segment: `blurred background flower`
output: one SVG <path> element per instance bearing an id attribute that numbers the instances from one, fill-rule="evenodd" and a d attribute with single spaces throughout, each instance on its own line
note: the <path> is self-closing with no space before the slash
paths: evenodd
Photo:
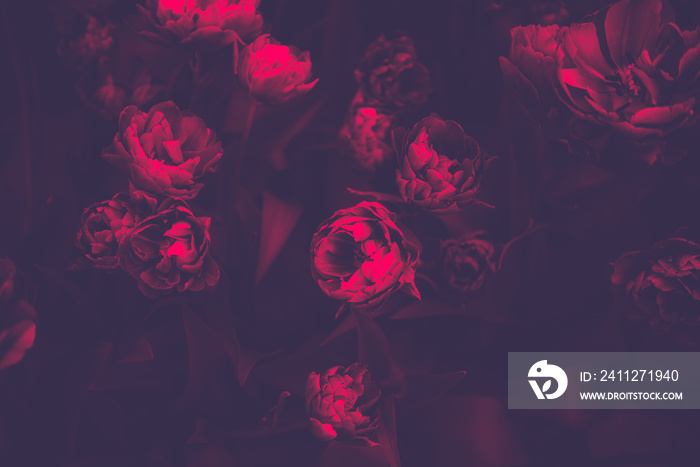
<path id="1" fill-rule="evenodd" d="M 440 265 L 442 274 L 448 285 L 456 291 L 462 293 L 474 292 L 482 287 L 487 277 L 495 272 L 496 266 L 496 250 L 485 231 L 477 231 L 457 239 L 451 238 L 444 241 L 441 246 L 440 253 Z"/>
<path id="2" fill-rule="evenodd" d="M 160 54 L 150 45 L 138 44 L 143 41 L 123 25 L 116 25 L 108 20 L 100 19 L 89 12 L 67 10 L 62 12 L 62 20 L 58 20 L 61 33 L 56 53 L 70 64 L 76 75 L 75 88 L 81 100 L 89 107 L 96 110 L 103 116 L 110 119 L 118 117 L 122 109 L 128 105 L 145 106 L 152 104 L 166 92 L 166 84 L 172 76 L 172 69 L 165 70 L 156 67 L 156 60 L 152 60 L 152 54 Z M 169 56 L 161 53 L 161 61 Z"/>
<path id="3" fill-rule="evenodd" d="M 340 132 L 339 137 L 345 148 L 345 152 L 356 161 L 364 169 L 372 171 L 394 157 L 394 151 L 389 141 L 392 127 L 392 117 L 384 112 L 381 107 L 359 105 L 352 105 L 346 122 Z"/>
<path id="4" fill-rule="evenodd" d="M 14 296 L 15 290 L 16 268 L 13 262 L 7 258 L 0 257 L 0 371 L 18 363 L 23 359 L 26 352 L 33 347 L 36 331 L 37 314 L 29 303 L 22 299 L 18 299 Z"/>
<path id="5" fill-rule="evenodd" d="M 619 304 L 627 313 L 630 318 L 646 322 L 653 328 L 661 332 L 669 332 L 691 343 L 700 342 L 700 282 L 698 278 L 700 271 L 700 245 L 684 238 L 669 238 L 655 244 L 648 249 L 624 253 L 614 264 L 614 269 L 611 279 L 617 294 Z"/>
<path id="6" fill-rule="evenodd" d="M 414 44 L 411 38 L 407 36 L 401 36 L 392 38 L 382 35 L 369 45 L 355 72 L 355 78 L 358 83 L 363 102 L 369 105 L 381 106 L 394 112 L 399 112 L 417 108 L 426 102 L 431 92 L 430 81 L 430 74 L 426 68 L 418 59 Z"/>

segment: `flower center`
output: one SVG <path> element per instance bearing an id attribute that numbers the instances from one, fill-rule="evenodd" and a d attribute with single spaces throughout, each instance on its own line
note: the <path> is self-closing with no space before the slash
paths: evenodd
<path id="1" fill-rule="evenodd" d="M 355 269 L 359 269 L 362 265 L 364 263 L 368 260 L 370 259 L 370 255 L 364 253 L 360 248 L 356 248 L 354 252 L 354 261 Z"/>
<path id="2" fill-rule="evenodd" d="M 638 77 L 640 72 L 632 57 L 628 55 L 627 59 L 629 64 L 623 68 L 618 70 L 615 74 L 605 77 L 609 85 L 614 88 L 617 95 L 621 97 L 626 96 L 638 99 L 644 102 L 647 98 L 647 90 Z M 616 110 L 620 111 L 632 104 L 628 102 L 624 107 Z"/>
<path id="3" fill-rule="evenodd" d="M 629 93 L 639 98 L 642 96 L 644 89 L 636 79 L 632 71 L 632 69 L 636 66 L 630 65 L 625 74 L 624 81 Z"/>

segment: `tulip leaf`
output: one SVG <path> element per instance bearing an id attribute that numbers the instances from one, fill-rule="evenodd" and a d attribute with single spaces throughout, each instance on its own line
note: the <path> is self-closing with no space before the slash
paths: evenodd
<path id="1" fill-rule="evenodd" d="M 617 180 L 617 183 L 604 183 L 597 186 L 586 195 L 585 199 L 581 199 L 578 215 L 563 223 L 562 226 L 574 239 L 578 240 L 599 231 L 617 231 L 630 226 L 631 214 L 646 201 L 658 195 L 662 186 L 663 178 L 652 172 L 652 171 L 633 174 L 625 179 Z"/>
<path id="2" fill-rule="evenodd" d="M 528 109 L 540 106 L 540 97 L 538 92 L 535 87 L 509 60 L 504 57 L 499 57 L 499 64 L 507 87 L 513 94 L 513 100 L 517 102 L 521 101 Z"/>
<path id="3" fill-rule="evenodd" d="M 21 299 L 16 301 L 9 306 L 3 309 L 3 313 L 4 317 L 2 322 L 7 323 L 11 321 L 19 321 L 28 320 L 36 323 L 40 321 L 37 313 L 33 306 L 29 304 L 25 299 Z"/>
<path id="4" fill-rule="evenodd" d="M 321 343 L 321 345 L 325 345 L 331 341 L 339 337 L 349 331 L 356 327 L 356 321 L 352 315 L 346 315 L 340 323 Z M 336 317 L 340 316 L 345 307 L 344 306 L 339 309 L 339 312 Z"/>
<path id="5" fill-rule="evenodd" d="M 255 284 L 259 283 L 267 270 L 281 251 L 289 236 L 292 232 L 298 221 L 302 210 L 301 205 L 297 203 L 292 203 L 280 199 L 266 190 L 263 194 L 262 218 L 261 222 L 260 243 L 256 271 Z"/>
<path id="6" fill-rule="evenodd" d="M 20 362 L 24 356 L 26 351 L 33 346 L 36 333 L 36 326 L 34 322 L 29 320 L 23 320 L 3 330 L 2 335 L 0 335 L 0 370 L 16 364 Z"/>
<path id="7" fill-rule="evenodd" d="M 127 424 L 127 415 L 124 409 L 118 402 L 105 392 L 90 391 L 86 395 L 83 404 L 82 410 L 83 418 L 88 418 L 96 429 L 116 443 L 123 444 L 126 442 Z"/>
<path id="8" fill-rule="evenodd" d="M 508 242 L 503 248 L 499 262 L 498 269 L 503 269 L 504 261 L 510 252 L 513 247 L 522 241 L 527 239 L 534 234 L 548 227 L 548 224 L 534 224 L 534 220 L 530 219 L 530 224 L 525 232 L 515 237 Z"/>
<path id="9" fill-rule="evenodd" d="M 188 445 L 185 451 L 186 467 L 198 467 L 202 466 L 213 467 L 234 467 L 236 464 L 225 446 L 218 444 L 198 444 L 194 443 Z"/>
<path id="10" fill-rule="evenodd" d="M 195 428 L 193 433 L 187 440 L 187 444 L 202 444 L 206 445 L 212 443 L 207 434 L 207 428 L 206 419 L 199 417 L 195 422 Z"/>
<path id="11" fill-rule="evenodd" d="M 405 376 L 407 395 L 399 400 L 402 407 L 415 407 L 424 405 L 436 399 L 446 393 L 463 379 L 466 374 L 465 370 L 438 375 L 421 375 L 417 374 Z"/>
<path id="12" fill-rule="evenodd" d="M 453 459 L 459 459 L 462 466 L 508 466 L 543 465 L 530 459 L 523 445 L 527 442 L 516 429 L 502 398 L 447 395 L 434 401 L 424 412 L 426 416 L 425 422 L 429 428 L 425 442 L 435 446 L 434 465 L 449 465 Z M 459 442 L 455 443 L 451 437 L 459 436 Z M 449 447 L 449 454 L 443 451 Z"/>
<path id="13" fill-rule="evenodd" d="M 236 207 L 237 213 L 245 234 L 244 239 L 247 245 L 253 245 L 257 242 L 258 230 L 261 220 L 261 213 L 250 193 L 242 187 L 239 187 L 236 193 Z"/>
<path id="14" fill-rule="evenodd" d="M 264 427 L 273 429 L 279 426 L 279 421 L 282 415 L 287 399 L 291 397 L 291 393 L 287 391 L 282 391 L 275 405 L 267 411 L 267 412 L 261 419 L 258 425 L 260 427 Z"/>
<path id="15" fill-rule="evenodd" d="M 182 407 L 192 404 L 203 404 L 207 407 L 217 407 L 217 400 L 220 395 L 219 390 L 222 374 L 222 364 L 227 354 L 218 334 L 192 310 L 183 305 L 182 318 L 187 342 L 188 356 L 188 374 L 184 391 L 175 406 Z"/>
<path id="16" fill-rule="evenodd" d="M 399 454 L 396 436 L 395 402 L 393 396 L 385 396 L 381 403 L 381 419 L 376 434 L 380 444 L 391 467 L 401 467 L 401 462 Z"/>
<path id="17" fill-rule="evenodd" d="M 148 361 L 153 359 L 153 352 L 150 344 L 147 338 L 143 335 L 139 335 L 123 349 L 120 349 L 122 354 L 119 358 L 118 362 L 125 363 L 136 363 Z"/>
<path id="18" fill-rule="evenodd" d="M 381 381 L 390 378 L 394 370 L 394 364 L 390 346 L 384 333 L 381 328 L 372 317 L 367 314 L 353 309 L 353 311 L 358 333 L 358 361 L 369 369 L 374 379 Z"/>
<path id="19" fill-rule="evenodd" d="M 235 364 L 239 383 L 242 387 L 246 382 L 248 377 L 253 368 L 262 360 L 279 354 L 283 349 L 279 348 L 268 352 L 254 351 L 250 351 L 242 349 L 238 337 L 237 331 L 232 322 L 223 315 L 219 309 L 209 306 L 205 306 L 206 318 L 212 331 L 216 334 L 230 360 Z"/>
<path id="20" fill-rule="evenodd" d="M 392 203 L 402 205 L 406 202 L 399 196 L 386 193 L 366 191 L 361 191 L 348 188 L 347 190 L 351 193 L 358 196 L 375 201 L 386 203 Z"/>
<path id="21" fill-rule="evenodd" d="M 286 165 L 283 160 L 276 159 L 276 157 L 283 153 L 292 140 L 308 127 L 311 120 L 321 108 L 324 100 L 318 99 L 304 101 L 301 106 L 294 106 L 290 111 L 294 114 L 289 119 L 289 125 L 283 128 L 279 127 L 278 128 L 275 138 L 271 141 L 265 152 L 271 155 L 273 166 L 279 169 Z"/>
<path id="22" fill-rule="evenodd" d="M 245 384 L 250 373 L 257 364 L 262 360 L 280 354 L 283 349 L 281 348 L 268 353 L 254 352 L 245 352 L 240 354 L 236 360 L 238 380 L 241 386 Z"/>
<path id="23" fill-rule="evenodd" d="M 377 318 L 386 315 L 390 315 L 406 308 L 410 304 L 418 304 L 422 302 L 416 302 L 414 295 L 403 294 L 395 294 L 392 296 L 378 308 L 372 311 L 371 316 Z M 351 314 L 344 317 L 340 324 L 335 328 L 333 332 L 322 341 L 321 345 L 325 345 L 329 342 L 352 330 L 356 327 L 356 321 Z M 336 315 L 336 319 L 340 318 L 350 306 L 344 303 L 339 309 Z"/>
<path id="24" fill-rule="evenodd" d="M 319 465 L 323 467 L 354 467 L 358 466 L 369 467 L 386 467 L 387 461 L 382 447 L 378 445 L 362 445 L 352 442 L 331 441 L 327 445 L 320 461 Z"/>
<path id="25" fill-rule="evenodd" d="M 262 426 L 244 430 L 235 430 L 221 431 L 220 435 L 224 437 L 247 440 L 256 439 L 262 439 L 274 436 L 302 431 L 308 431 L 310 426 L 309 421 L 307 420 L 302 420 L 298 422 L 281 424 L 275 427 Z"/>
<path id="26" fill-rule="evenodd" d="M 449 315 L 465 315 L 464 311 L 459 307 L 443 301 L 432 299 L 423 299 L 423 300 L 416 302 L 410 304 L 391 316 L 391 320 L 398 320 Z"/>
<path id="27" fill-rule="evenodd" d="M 565 203 L 571 197 L 597 187 L 602 187 L 609 183 L 614 181 L 614 175 L 597 164 L 587 160 L 571 163 L 551 184 L 548 194 L 550 198 L 556 201 Z"/>
<path id="28" fill-rule="evenodd" d="M 67 416 L 67 424 L 69 448 L 69 452 L 72 452 L 79 426 L 81 417 L 81 408 L 86 394 L 89 389 L 91 384 L 102 372 L 110 357 L 113 353 L 113 347 L 111 343 L 104 341 L 76 360 L 68 372 L 67 377 L 67 383 L 63 389 L 65 392 L 65 398 L 63 401 L 63 408 Z"/>
<path id="29" fill-rule="evenodd" d="M 96 376 L 89 388 L 92 391 L 128 391 L 137 390 L 141 391 L 146 390 L 167 390 L 177 383 L 177 376 L 169 372 L 167 368 L 160 362 L 150 360 L 141 362 L 116 362 L 105 368 L 100 374 Z"/>

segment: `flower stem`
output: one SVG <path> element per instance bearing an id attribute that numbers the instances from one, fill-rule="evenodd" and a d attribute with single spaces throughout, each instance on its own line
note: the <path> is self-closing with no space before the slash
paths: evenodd
<path id="1" fill-rule="evenodd" d="M 251 131 L 256 111 L 259 104 L 256 100 L 252 100 L 248 112 L 244 126 L 239 147 L 239 149 L 236 160 L 236 164 L 233 176 L 233 186 L 237 189 L 239 185 L 244 161 L 246 148 Z"/>
<path id="2" fill-rule="evenodd" d="M 206 57 L 204 53 L 200 52 L 195 52 L 193 62 L 191 62 L 191 67 L 193 75 L 193 81 L 192 88 L 188 105 L 189 109 L 201 117 L 206 108 L 207 89 L 211 84 L 211 77 L 208 77 L 205 63 Z M 209 81 L 205 81 L 206 77 Z"/>

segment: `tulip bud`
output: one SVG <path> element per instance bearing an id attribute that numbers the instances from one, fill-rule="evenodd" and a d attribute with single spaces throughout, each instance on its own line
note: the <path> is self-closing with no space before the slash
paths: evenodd
<path id="1" fill-rule="evenodd" d="M 241 54 L 238 67 L 238 78 L 240 83 L 258 102 L 266 104 L 281 104 L 297 96 L 305 94 L 315 86 L 318 80 L 311 81 L 311 70 L 312 66 L 308 51 L 301 52 L 295 48 L 282 45 L 268 35 L 263 35 L 245 47 Z"/>

